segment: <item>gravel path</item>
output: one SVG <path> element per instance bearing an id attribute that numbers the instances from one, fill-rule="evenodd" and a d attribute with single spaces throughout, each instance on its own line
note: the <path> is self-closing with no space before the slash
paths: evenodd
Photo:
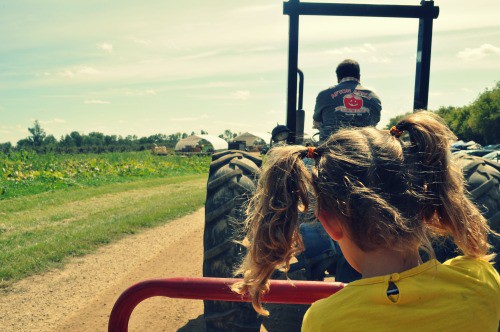
<path id="1" fill-rule="evenodd" d="M 99 249 L 96 253 L 74 259 L 61 270 L 57 270 L 25 279 L 17 283 L 6 293 L 0 293 L 0 331 L 38 331 L 107 331 L 107 324 L 110 312 L 115 301 L 124 290 L 135 283 L 147 279 L 175 277 L 198 277 L 202 275 L 204 209 L 162 226 L 129 236 L 113 244 Z M 132 316 L 129 326 L 130 331 L 204 331 L 203 312 L 203 301 L 185 300 L 157 297 L 146 300 L 137 307 Z"/>

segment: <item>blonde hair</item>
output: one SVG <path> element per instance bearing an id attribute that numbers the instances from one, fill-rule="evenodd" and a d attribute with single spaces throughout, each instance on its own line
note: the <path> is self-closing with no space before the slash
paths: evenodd
<path id="1" fill-rule="evenodd" d="M 258 184 L 257 192 L 251 200 L 247 210 L 247 253 L 237 273 L 243 273 L 243 281 L 232 286 L 234 291 L 251 296 L 253 306 L 260 314 L 269 315 L 261 306 L 261 295 L 268 291 L 268 280 L 275 269 L 281 267 L 288 268 L 290 259 L 304 248 L 299 232 L 299 210 L 307 209 L 312 187 L 317 209 L 332 212 L 346 228 L 355 244 L 365 252 L 380 248 L 389 248 L 403 252 L 420 247 L 433 256 L 430 238 L 436 235 L 451 235 L 459 248 L 467 256 L 485 258 L 488 251 L 487 234 L 490 230 L 485 219 L 465 194 L 463 176 L 459 167 L 453 163 L 449 141 L 456 138 L 439 116 L 429 112 L 418 112 L 407 116 L 396 126 L 398 131 L 408 131 L 410 142 L 405 143 L 386 132 L 371 127 L 350 129 L 344 129 L 331 135 L 329 139 L 315 150 L 315 166 L 310 174 L 302 161 L 308 154 L 308 148 L 301 146 L 287 146 L 273 149 Z"/>

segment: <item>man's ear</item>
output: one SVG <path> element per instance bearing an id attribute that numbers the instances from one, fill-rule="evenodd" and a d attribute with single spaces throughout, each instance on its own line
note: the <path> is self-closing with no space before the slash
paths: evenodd
<path id="1" fill-rule="evenodd" d="M 338 241 L 344 237 L 344 233 L 339 221 L 333 213 L 324 210 L 320 210 L 318 214 L 318 218 L 325 229 L 330 236 L 333 240 Z"/>

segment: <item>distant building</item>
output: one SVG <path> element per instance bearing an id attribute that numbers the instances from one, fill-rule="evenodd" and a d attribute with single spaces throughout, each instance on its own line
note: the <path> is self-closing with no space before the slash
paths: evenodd
<path id="1" fill-rule="evenodd" d="M 214 135 L 192 135 L 188 137 L 180 140 L 179 140 L 176 145 L 174 149 L 177 152 L 181 152 L 210 153 L 228 149 L 228 143 L 223 139 Z"/>

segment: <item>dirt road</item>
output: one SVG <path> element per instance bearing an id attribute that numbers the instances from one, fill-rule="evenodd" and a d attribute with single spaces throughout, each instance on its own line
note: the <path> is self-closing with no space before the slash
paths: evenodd
<path id="1" fill-rule="evenodd" d="M 114 302 L 125 289 L 135 283 L 147 279 L 183 276 L 190 277 L 202 277 L 202 268 L 204 210 L 199 210 L 192 214 L 170 222 L 163 226 L 148 230 L 136 235 L 129 236 L 115 243 L 100 249 L 96 253 L 75 259 L 62 270 L 57 270 L 25 279 L 15 284 L 8 292 L 0 293 L 0 331 L 38 331 L 107 331 L 107 321 Z M 147 300 L 139 305 L 132 315 L 129 327 L 129 331 L 205 331 L 202 317 L 203 309 L 202 301 L 173 299 L 158 297 Z"/>

